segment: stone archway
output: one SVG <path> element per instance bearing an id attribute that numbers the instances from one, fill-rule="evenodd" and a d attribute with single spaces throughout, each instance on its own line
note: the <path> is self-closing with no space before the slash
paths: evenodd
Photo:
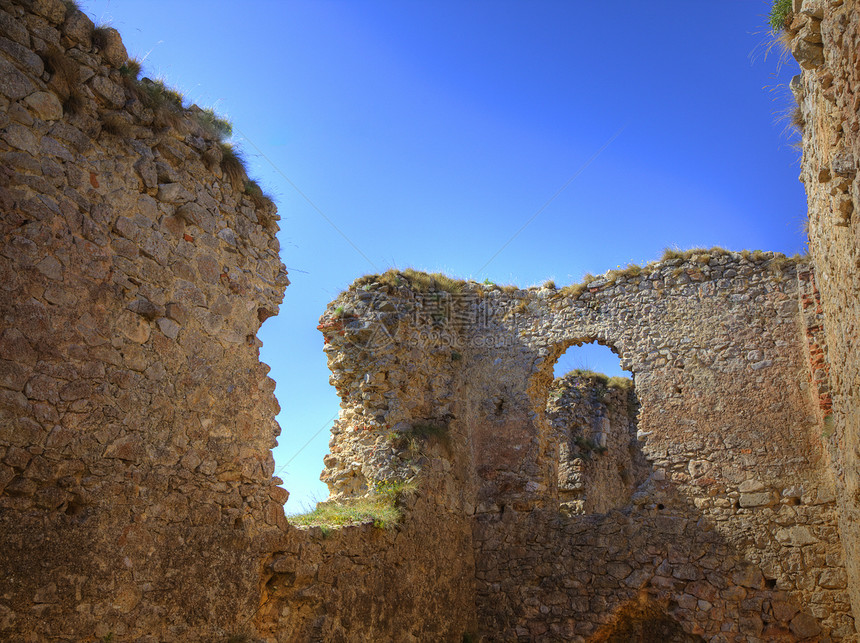
<path id="1" fill-rule="evenodd" d="M 636 597 L 624 603 L 612 614 L 610 622 L 601 627 L 588 639 L 588 643 L 628 643 L 632 641 L 639 643 L 698 643 L 706 640 L 699 636 L 686 632 L 678 621 L 670 615 L 671 607 L 677 608 L 677 604 L 671 605 L 669 599 L 658 599 L 645 593 L 641 593 Z"/>

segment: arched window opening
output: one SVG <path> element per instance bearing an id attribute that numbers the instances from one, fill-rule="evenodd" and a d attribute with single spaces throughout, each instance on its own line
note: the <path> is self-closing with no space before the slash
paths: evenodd
<path id="1" fill-rule="evenodd" d="M 555 362 L 555 378 L 550 386 L 545 414 L 551 429 L 551 440 L 556 446 L 558 461 L 557 471 L 559 504 L 564 513 L 575 514 L 603 513 L 627 505 L 635 489 L 648 477 L 648 465 L 637 439 L 637 418 L 639 406 L 632 377 L 621 369 L 618 356 L 608 347 L 592 342 L 581 346 L 573 345 Z"/>

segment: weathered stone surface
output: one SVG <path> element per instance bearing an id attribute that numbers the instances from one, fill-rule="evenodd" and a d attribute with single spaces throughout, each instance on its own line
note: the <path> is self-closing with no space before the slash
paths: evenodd
<path id="1" fill-rule="evenodd" d="M 115 108 L 121 108 L 125 103 L 126 99 L 124 89 L 104 76 L 95 75 L 90 82 L 90 86 L 97 95 L 104 99 L 108 106 Z"/>
<path id="2" fill-rule="evenodd" d="M 67 10 L 65 21 L 62 28 L 64 34 L 74 42 L 88 49 L 92 44 L 92 35 L 95 27 L 92 21 L 85 13 L 79 10 Z"/>
<path id="3" fill-rule="evenodd" d="M 119 67 L 128 60 L 128 54 L 118 31 L 110 27 L 102 26 L 97 31 L 97 38 L 94 39 L 97 43 L 106 61 L 113 67 Z"/>
<path id="4" fill-rule="evenodd" d="M 805 0 L 795 2 L 795 14 L 786 36 L 804 71 L 791 84 L 804 122 L 801 178 L 807 192 L 809 219 L 809 252 L 815 267 L 815 293 L 803 303 L 809 322 L 810 343 L 816 346 L 810 360 L 809 380 L 819 399 L 819 413 L 824 424 L 823 436 L 834 473 L 840 532 L 846 551 L 846 564 L 852 605 L 855 613 L 860 609 L 860 413 L 860 361 L 857 357 L 860 325 L 860 243 L 860 179 L 856 171 L 856 159 L 860 158 L 860 18 L 856 2 L 824 2 Z"/>
<path id="5" fill-rule="evenodd" d="M 387 532 L 366 524 L 335 530 L 296 530 L 286 523 L 270 450 L 277 434 L 274 385 L 257 356 L 259 325 L 278 310 L 287 277 L 277 255 L 272 218 L 221 180 L 217 143 L 187 134 L 193 127 L 154 132 L 133 102 L 122 119 L 135 127 L 135 139 L 99 135 L 95 116 L 105 105 L 124 110 L 129 96 L 109 75 L 127 56 L 116 31 L 100 29 L 90 50 L 91 24 L 59 0 L 10 0 L 0 10 L 1 49 L 21 61 L 18 69 L 0 56 L 0 91 L 10 102 L 0 121 L 6 152 L 0 203 L 7 226 L 0 253 L 6 295 L 0 303 L 0 639 L 9 640 L 219 641 L 246 627 L 252 639 L 273 642 L 316 640 L 585 640 L 596 634 L 609 636 L 618 608 L 636 606 L 671 620 L 684 640 L 851 640 L 854 628 L 846 587 L 857 594 L 857 442 L 856 283 L 857 17 L 851 3 L 798 2 L 791 30 L 808 70 L 796 86 L 807 124 L 820 119 L 805 141 L 804 176 L 810 196 L 814 267 L 767 253 L 717 253 L 648 266 L 640 274 L 605 275 L 578 292 L 465 285 L 461 293 L 370 281 L 339 296 L 321 320 L 333 382 L 343 402 L 323 474 L 335 497 L 349 499 L 392 481 L 415 480 L 419 492 L 402 501 L 406 519 Z M 614 347 L 634 377 L 635 393 L 570 380 L 553 383 L 552 364 L 569 345 L 596 340 Z M 50 42 L 82 67 L 84 117 L 58 113 L 29 44 Z"/>
<path id="6" fill-rule="evenodd" d="M 62 118 L 63 112 L 62 106 L 56 95 L 51 92 L 36 92 L 26 97 L 25 101 L 40 119 L 45 120 L 57 120 Z"/>
<path id="7" fill-rule="evenodd" d="M 107 29 L 101 52 L 90 49 L 91 21 L 59 0 L 14 1 L 0 7 L 0 93 L 4 102 L 0 124 L 0 144 L 5 146 L 0 194 L 4 235 L 0 246 L 0 268 L 5 296 L 0 297 L 0 572 L 0 641 L 87 640 L 187 641 L 227 639 L 240 623 L 250 623 L 260 604 L 262 563 L 277 549 L 297 550 L 305 536 L 287 527 L 271 461 L 277 404 L 251 338 L 259 328 L 258 308 L 277 311 L 283 293 L 282 264 L 269 248 L 275 230 L 256 225 L 243 210 L 250 204 L 207 170 L 201 159 L 181 165 L 162 157 L 156 148 L 157 135 L 131 111 L 127 116 L 140 139 L 90 135 L 101 129 L 89 120 L 105 106 L 125 108 L 126 89 L 110 80 L 111 68 L 125 62 L 126 52 L 116 32 Z M 220 239 L 200 247 L 174 235 L 163 223 L 162 205 L 145 191 L 156 187 L 155 160 L 171 166 L 176 194 L 199 194 L 235 228 L 250 232 L 227 252 Z M 95 91 L 83 90 L 79 116 L 64 115 L 59 98 L 44 82 L 41 57 L 27 47 L 31 42 L 56 46 Z M 171 297 L 180 279 L 204 306 L 210 300 L 229 312 L 230 331 L 242 340 L 226 348 Z M 240 289 L 201 279 L 194 270 L 183 270 L 204 255 L 229 266 Z M 151 164 L 150 185 L 142 183 L 135 168 L 141 162 Z"/>
<path id="8" fill-rule="evenodd" d="M 802 606 L 812 606 L 815 624 L 794 623 L 797 631 L 819 628 L 834 639 L 844 638 L 854 625 L 843 588 L 837 586 L 842 557 L 828 494 L 830 474 L 823 459 L 815 411 L 818 400 L 802 385 L 811 348 L 801 305 L 810 294 L 810 269 L 772 254 L 719 253 L 651 265 L 629 276 L 606 276 L 571 294 L 548 289 L 508 290 L 465 282 L 455 294 L 400 275 L 364 279 L 332 303 L 320 322 L 334 385 L 343 401 L 322 476 L 335 499 L 366 494 L 382 481 L 409 478 L 416 470 L 410 445 L 417 426 L 447 426 L 452 470 L 474 470 L 473 538 L 479 629 L 493 640 L 511 640 L 527 632 L 571 626 L 584 638 L 598 631 L 614 611 L 643 591 L 657 600 L 677 600 L 680 609 L 671 612 L 684 629 L 718 640 L 728 622 L 745 637 L 765 636 L 766 627 L 787 633 Z M 552 364 L 569 345 L 596 340 L 612 347 L 633 375 L 637 405 L 621 393 L 552 381 Z M 778 597 L 785 604 L 776 623 L 768 605 Z"/>
<path id="9" fill-rule="evenodd" d="M 13 123 L 8 125 L 2 138 L 13 147 L 26 152 L 33 156 L 37 156 L 39 151 L 39 145 L 38 140 L 32 132 L 24 126 L 17 123 Z"/>
<path id="10" fill-rule="evenodd" d="M 22 0 L 22 4 L 30 11 L 35 14 L 43 17 L 56 24 L 62 22 L 66 12 L 65 4 L 60 0 Z"/>
<path id="11" fill-rule="evenodd" d="M 20 71 L 4 58 L 0 58 L 0 93 L 13 101 L 18 100 L 32 93 L 35 89 L 35 85 Z"/>

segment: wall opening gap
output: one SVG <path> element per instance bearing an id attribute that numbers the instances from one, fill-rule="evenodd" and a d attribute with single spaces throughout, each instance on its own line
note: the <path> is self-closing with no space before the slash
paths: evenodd
<path id="1" fill-rule="evenodd" d="M 601 513 L 628 505 L 634 491 L 648 477 L 648 463 L 643 454 L 637 436 L 638 401 L 636 397 L 632 375 L 621 368 L 619 355 L 610 347 L 586 338 L 569 346 L 554 364 L 554 379 L 547 396 L 546 416 L 551 432 L 550 439 L 556 455 L 559 508 L 570 515 Z"/>

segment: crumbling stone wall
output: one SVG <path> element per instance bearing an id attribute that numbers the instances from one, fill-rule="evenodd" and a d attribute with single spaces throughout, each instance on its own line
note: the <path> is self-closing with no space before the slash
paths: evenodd
<path id="1" fill-rule="evenodd" d="M 857 175 L 860 158 L 860 17 L 855 1 L 796 0 L 786 30 L 792 52 L 802 68 L 802 73 L 792 81 L 803 131 L 803 158 L 800 178 L 806 186 L 809 218 L 809 251 L 813 263 L 823 316 L 821 336 L 826 339 L 826 354 L 822 353 L 821 360 L 825 365 L 818 372 L 829 371 L 828 392 L 832 397 L 832 412 L 826 407 L 822 410 L 827 417 L 826 432 L 836 474 L 841 531 L 847 554 L 852 601 L 855 611 L 860 609 L 860 440 L 860 362 L 858 358 L 858 332 L 860 326 L 860 246 L 858 239 L 860 228 L 860 180 Z"/>
<path id="2" fill-rule="evenodd" d="M 276 313 L 288 278 L 278 258 L 274 207 L 257 207 L 222 176 L 216 160 L 221 151 L 189 117 L 164 128 L 126 89 L 119 70 L 127 55 L 116 31 L 101 30 L 101 47 L 95 46 L 93 25 L 84 14 L 58 1 L 0 2 L 0 206 L 2 210 L 0 370 L 0 638 L 7 640 L 95 640 L 112 634 L 115 640 L 194 640 L 227 632 L 256 611 L 262 534 L 284 524 L 282 505 L 287 493 L 274 486 L 271 450 L 277 433 L 274 383 L 259 360 L 256 333 L 263 318 Z M 122 137 L 106 123 L 126 122 Z"/>
<path id="3" fill-rule="evenodd" d="M 566 511 L 577 514 L 602 513 L 628 505 L 634 491 L 648 477 L 647 465 L 637 438 L 636 419 L 638 412 L 638 402 L 632 387 L 611 385 L 596 378 L 574 372 L 555 380 L 550 389 L 547 407 L 547 418 L 552 428 L 552 439 L 556 444 L 558 464 L 558 490 L 560 506 Z"/>
<path id="4" fill-rule="evenodd" d="M 277 407 L 267 367 L 259 362 L 257 332 L 263 320 L 277 312 L 288 279 L 278 256 L 274 207 L 252 200 L 220 170 L 221 149 L 193 119 L 195 109 L 161 120 L 130 91 L 121 70 L 128 54 L 113 29 L 95 30 L 87 16 L 58 0 L 4 1 L 0 2 L 0 189 L 1 224 L 0 277 L 0 639 L 9 640 L 220 641 L 241 633 L 274 641 L 370 639 L 413 640 L 422 634 L 455 641 L 475 623 L 469 524 L 446 519 L 459 507 L 444 494 L 458 479 L 431 461 L 422 468 L 431 483 L 412 500 L 412 516 L 394 532 L 359 526 L 333 536 L 289 528 L 282 508 L 288 494 L 272 479 Z"/>
<path id="5" fill-rule="evenodd" d="M 120 70 L 127 55 L 115 30 L 95 31 L 85 15 L 57 0 L 0 0 L 0 203 L 3 235 L 0 268 L 0 636 L 13 640 L 217 641 L 242 632 L 264 640 L 458 640 L 471 632 L 492 639 L 580 639 L 620 630 L 633 602 L 642 600 L 689 640 L 848 639 L 853 631 L 836 509 L 838 497 L 845 543 L 852 541 L 854 372 L 850 275 L 852 246 L 839 225 L 813 220 L 814 271 L 771 255 L 719 253 L 679 259 L 589 284 L 585 291 L 522 290 L 465 284 L 459 292 L 367 280 L 332 303 L 321 323 L 334 381 L 344 401 L 324 475 L 335 497 L 367 493 L 378 481 L 416 478 L 420 486 L 401 525 L 388 532 L 364 525 L 327 533 L 287 526 L 271 458 L 277 406 L 255 334 L 264 319 L 277 311 L 287 279 L 277 255 L 273 209 L 249 199 L 220 172 L 218 146 L 187 116 L 162 122 L 129 92 Z M 644 481 L 630 496 L 567 516 L 560 506 L 558 438 L 546 413 L 554 361 L 568 346 L 587 340 L 612 345 L 635 378 Z M 856 34 L 856 15 L 833 3 L 821 7 L 822 56 Z M 839 154 L 828 159 L 837 190 L 831 195 L 826 173 L 815 177 L 814 201 L 845 215 L 843 178 L 854 177 Z M 836 62 L 834 99 L 849 126 L 843 141 L 856 141 L 846 96 L 857 70 Z M 825 75 L 805 80 L 810 114 L 828 99 Z M 806 159 L 831 149 L 822 125 Z M 430 425 L 446 438 L 410 446 Z M 812 21 L 805 42 L 816 44 Z"/>
<path id="6" fill-rule="evenodd" d="M 422 399 L 448 416 L 468 460 L 454 452 L 457 470 L 468 470 L 475 504 L 472 518 L 477 584 L 477 615 L 481 632 L 492 638 L 587 636 L 611 620 L 616 611 L 643 591 L 666 604 L 669 615 L 689 634 L 735 641 L 769 636 L 842 639 L 853 635 L 853 621 L 848 603 L 843 552 L 836 526 L 834 486 L 822 445 L 817 391 L 809 388 L 807 325 L 799 307 L 806 290 L 793 263 L 770 253 L 744 254 L 717 252 L 651 265 L 641 272 L 595 280 L 582 293 L 545 289 L 509 290 L 469 283 L 453 293 L 417 283 L 413 288 L 405 274 L 364 281 L 332 303 L 322 321 L 335 381 L 375 382 L 377 396 L 370 402 L 360 383 L 342 389 L 344 413 L 362 422 L 343 421 L 333 439 L 326 480 L 339 480 L 347 466 L 367 480 L 385 479 L 401 466 L 389 439 L 399 403 L 417 407 Z M 566 516 L 559 512 L 558 451 L 546 410 L 554 360 L 572 343 L 599 341 L 613 347 L 633 374 L 641 407 L 637 425 L 650 475 L 620 514 Z M 358 379 L 354 361 L 341 373 L 339 350 L 379 331 L 384 325 L 386 345 L 365 355 Z M 439 373 L 411 380 L 405 373 Z"/>

